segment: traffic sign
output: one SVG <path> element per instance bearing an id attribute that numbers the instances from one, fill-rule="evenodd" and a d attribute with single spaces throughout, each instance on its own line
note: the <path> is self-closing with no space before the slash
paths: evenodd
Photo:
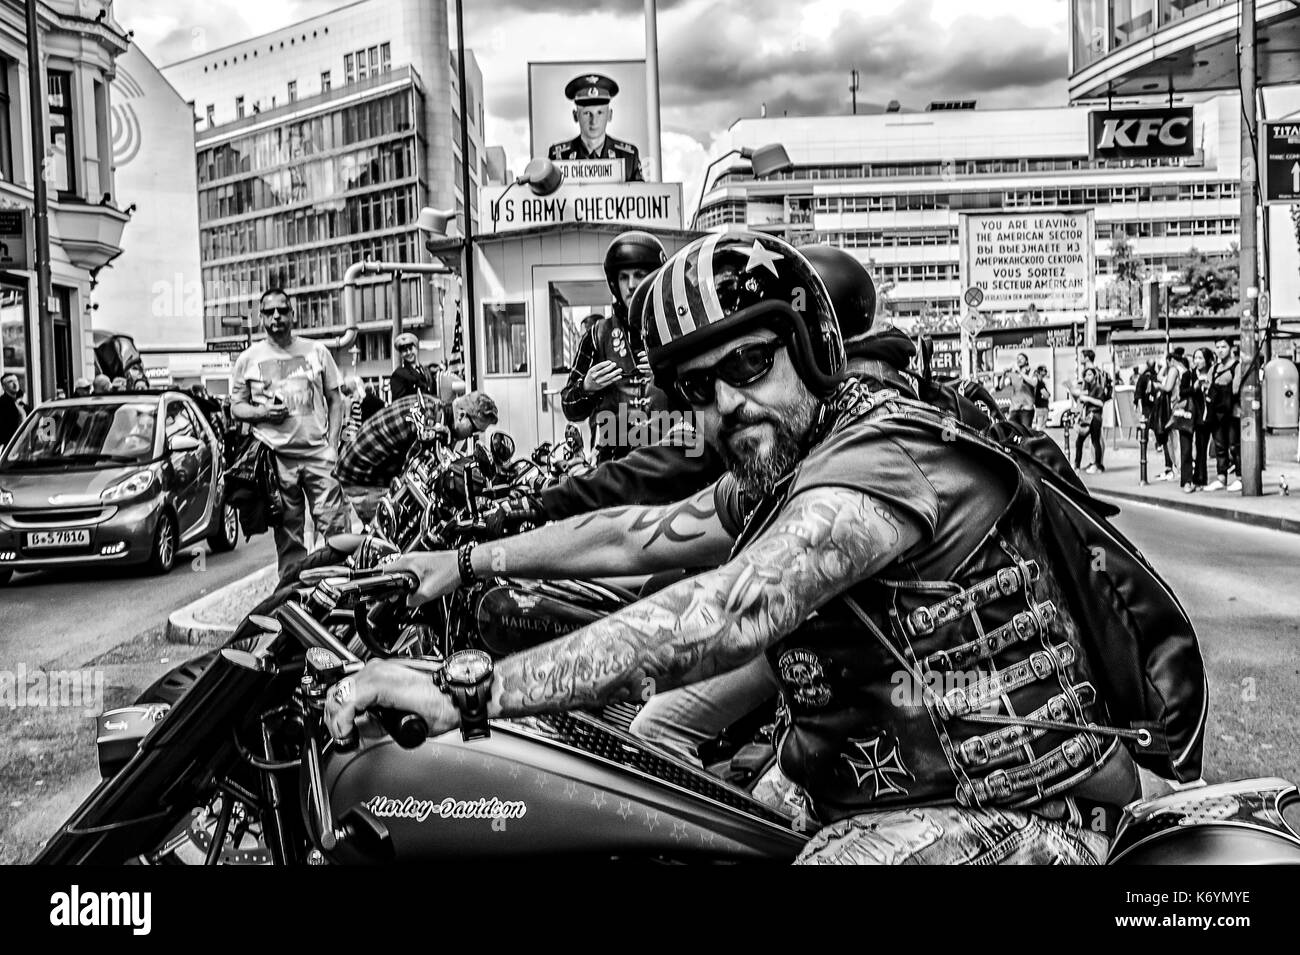
<path id="1" fill-rule="evenodd" d="M 206 341 L 206 350 L 209 352 L 216 352 L 239 353 L 245 350 L 248 346 L 247 341 Z"/>
<path id="2" fill-rule="evenodd" d="M 1260 291 L 1256 305 L 1258 317 L 1261 321 L 1266 321 L 1270 318 L 1271 312 L 1271 297 L 1268 290 Z"/>
<path id="3" fill-rule="evenodd" d="M 971 286 L 966 289 L 963 295 L 963 299 L 967 305 L 973 308 L 978 308 L 982 303 L 984 299 L 984 294 L 983 290 L 975 286 Z"/>
<path id="4" fill-rule="evenodd" d="M 1264 123 L 1261 147 L 1264 177 L 1263 199 L 1266 204 L 1288 204 L 1300 202 L 1300 119 L 1295 120 Z"/>
<path id="5" fill-rule="evenodd" d="M 959 326 L 972 337 L 978 336 L 981 331 L 987 326 L 987 320 L 973 309 L 959 321 Z"/>

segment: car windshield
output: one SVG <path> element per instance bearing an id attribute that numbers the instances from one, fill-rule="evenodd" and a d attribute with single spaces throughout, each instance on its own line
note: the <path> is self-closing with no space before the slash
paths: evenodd
<path id="1" fill-rule="evenodd" d="M 152 402 L 98 403 L 79 405 L 54 405 L 38 408 L 28 419 L 10 444 L 0 464 L 2 469 L 66 468 L 137 464 L 152 460 L 154 453 L 157 404 Z"/>

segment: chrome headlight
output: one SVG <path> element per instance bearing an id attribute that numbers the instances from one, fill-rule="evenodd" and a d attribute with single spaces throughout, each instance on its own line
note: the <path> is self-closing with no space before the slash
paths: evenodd
<path id="1" fill-rule="evenodd" d="M 100 493 L 101 500 L 107 503 L 123 501 L 143 495 L 151 489 L 155 482 L 155 473 L 152 468 L 136 472 L 106 488 Z"/>
<path id="2" fill-rule="evenodd" d="M 0 506 L 12 505 L 14 498 L 13 493 L 3 489 L 0 489 Z"/>

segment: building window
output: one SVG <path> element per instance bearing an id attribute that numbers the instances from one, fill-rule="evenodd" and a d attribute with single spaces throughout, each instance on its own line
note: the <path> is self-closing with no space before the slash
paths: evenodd
<path id="1" fill-rule="evenodd" d="M 380 68 L 382 72 L 387 72 L 391 70 L 391 49 L 389 43 L 384 43 L 379 46 L 380 58 Z"/>
<path id="2" fill-rule="evenodd" d="M 52 167 L 45 174 L 48 182 L 62 195 L 76 194 L 76 178 L 75 173 L 76 159 L 72 102 L 72 74 L 67 71 L 49 70 L 47 74 L 47 99 L 50 118 L 50 143 L 53 148 Z"/>
<path id="3" fill-rule="evenodd" d="M 328 92 L 331 88 L 331 72 L 328 70 L 322 72 L 320 77 L 321 83 L 321 92 Z"/>
<path id="4" fill-rule="evenodd" d="M 239 119 L 245 117 L 245 99 L 243 95 L 235 97 L 236 118 Z"/>
<path id="5" fill-rule="evenodd" d="M 215 107 L 212 103 L 206 106 L 206 121 L 208 128 L 212 128 L 215 124 Z"/>
<path id="6" fill-rule="evenodd" d="M 287 94 L 289 103 L 295 102 L 297 98 L 297 87 L 296 80 L 289 80 L 287 86 Z"/>
<path id="7" fill-rule="evenodd" d="M 484 330 L 486 350 L 485 374 L 492 375 L 528 374 L 526 320 L 526 305 L 522 302 L 496 304 L 483 303 Z"/>
<path id="8" fill-rule="evenodd" d="M 0 179 L 12 182 L 12 140 L 10 86 L 10 75 L 13 61 L 0 56 Z"/>
<path id="9" fill-rule="evenodd" d="M 378 47 L 370 47 L 368 51 L 369 67 L 369 75 L 373 76 L 379 74 L 379 62 Z"/>
<path id="10" fill-rule="evenodd" d="M 354 64 L 354 58 L 353 54 L 349 53 L 344 55 L 345 84 L 350 84 L 355 81 Z"/>

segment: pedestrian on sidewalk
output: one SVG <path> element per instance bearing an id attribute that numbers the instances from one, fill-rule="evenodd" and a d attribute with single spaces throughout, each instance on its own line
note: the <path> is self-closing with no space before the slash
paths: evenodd
<path id="1" fill-rule="evenodd" d="M 1212 369 L 1215 362 L 1215 355 L 1209 348 L 1201 347 L 1193 351 L 1192 366 L 1194 394 L 1192 405 L 1194 417 L 1193 444 L 1193 484 L 1195 490 L 1204 490 L 1208 483 L 1208 448 L 1216 423 L 1211 413 L 1209 397 Z"/>
<path id="2" fill-rule="evenodd" d="M 1169 481 L 1178 479 L 1179 473 L 1174 464 L 1180 461 L 1179 431 L 1174 426 L 1174 406 L 1178 400 L 1178 389 L 1185 366 L 1180 352 L 1167 353 L 1156 389 L 1156 395 L 1153 410 L 1157 445 L 1162 451 L 1166 469 L 1156 480 Z"/>
<path id="3" fill-rule="evenodd" d="M 1047 383 L 1047 376 L 1048 372 L 1046 366 L 1039 365 L 1035 372 L 1034 415 L 1033 430 L 1041 432 L 1045 429 L 1050 410 L 1051 400 L 1051 391 Z"/>
<path id="4" fill-rule="evenodd" d="M 1092 365 L 1084 368 L 1082 384 L 1075 389 L 1074 396 L 1078 406 L 1079 433 L 1076 439 L 1075 458 L 1075 468 L 1080 470 L 1083 446 L 1086 439 L 1091 438 L 1094 460 L 1086 469 L 1086 473 L 1104 472 L 1103 454 L 1104 448 L 1101 436 L 1105 386 L 1098 369 Z"/>
<path id="5" fill-rule="evenodd" d="M 1135 381 L 1134 399 L 1139 412 L 1146 420 L 1148 425 L 1144 437 L 1144 444 L 1148 443 L 1151 435 L 1155 409 L 1158 376 L 1156 370 L 1156 363 L 1154 359 L 1149 359 Z"/>
<path id="6" fill-rule="evenodd" d="M 333 475 L 343 418 L 343 402 L 339 392 L 340 373 L 328 348 L 321 342 L 294 336 L 296 318 L 288 292 L 272 287 L 261 296 L 262 324 L 267 336 L 244 351 L 236 360 L 232 376 L 232 412 L 236 418 L 252 423 L 254 437 L 272 450 L 276 476 L 284 504 L 283 520 L 274 530 L 279 566 L 282 575 L 306 556 L 306 511 L 309 506 L 317 537 L 347 532 L 347 514 L 339 482 Z"/>
<path id="7" fill-rule="evenodd" d="M 1010 420 L 1028 430 L 1033 430 L 1034 410 L 1037 381 L 1030 372 L 1030 363 L 1026 353 L 1020 353 L 1017 357 L 1015 369 L 1008 371 L 1006 375 L 1007 383 L 1011 389 L 1009 412 Z"/>
<path id="8" fill-rule="evenodd" d="M 1191 493 L 1195 490 L 1194 475 L 1194 447 L 1196 424 L 1196 376 L 1182 354 L 1176 352 L 1171 355 L 1171 367 L 1177 370 L 1177 384 L 1171 395 L 1171 418 L 1169 427 L 1174 460 L 1178 462 L 1178 481 L 1184 493 Z"/>
<path id="9" fill-rule="evenodd" d="M 1215 341 L 1216 361 L 1212 370 L 1209 397 L 1214 428 L 1217 480 L 1208 486 L 1208 490 L 1241 490 L 1240 438 L 1240 393 L 1242 374 L 1240 360 L 1233 356 L 1230 342 L 1225 337 Z"/>

